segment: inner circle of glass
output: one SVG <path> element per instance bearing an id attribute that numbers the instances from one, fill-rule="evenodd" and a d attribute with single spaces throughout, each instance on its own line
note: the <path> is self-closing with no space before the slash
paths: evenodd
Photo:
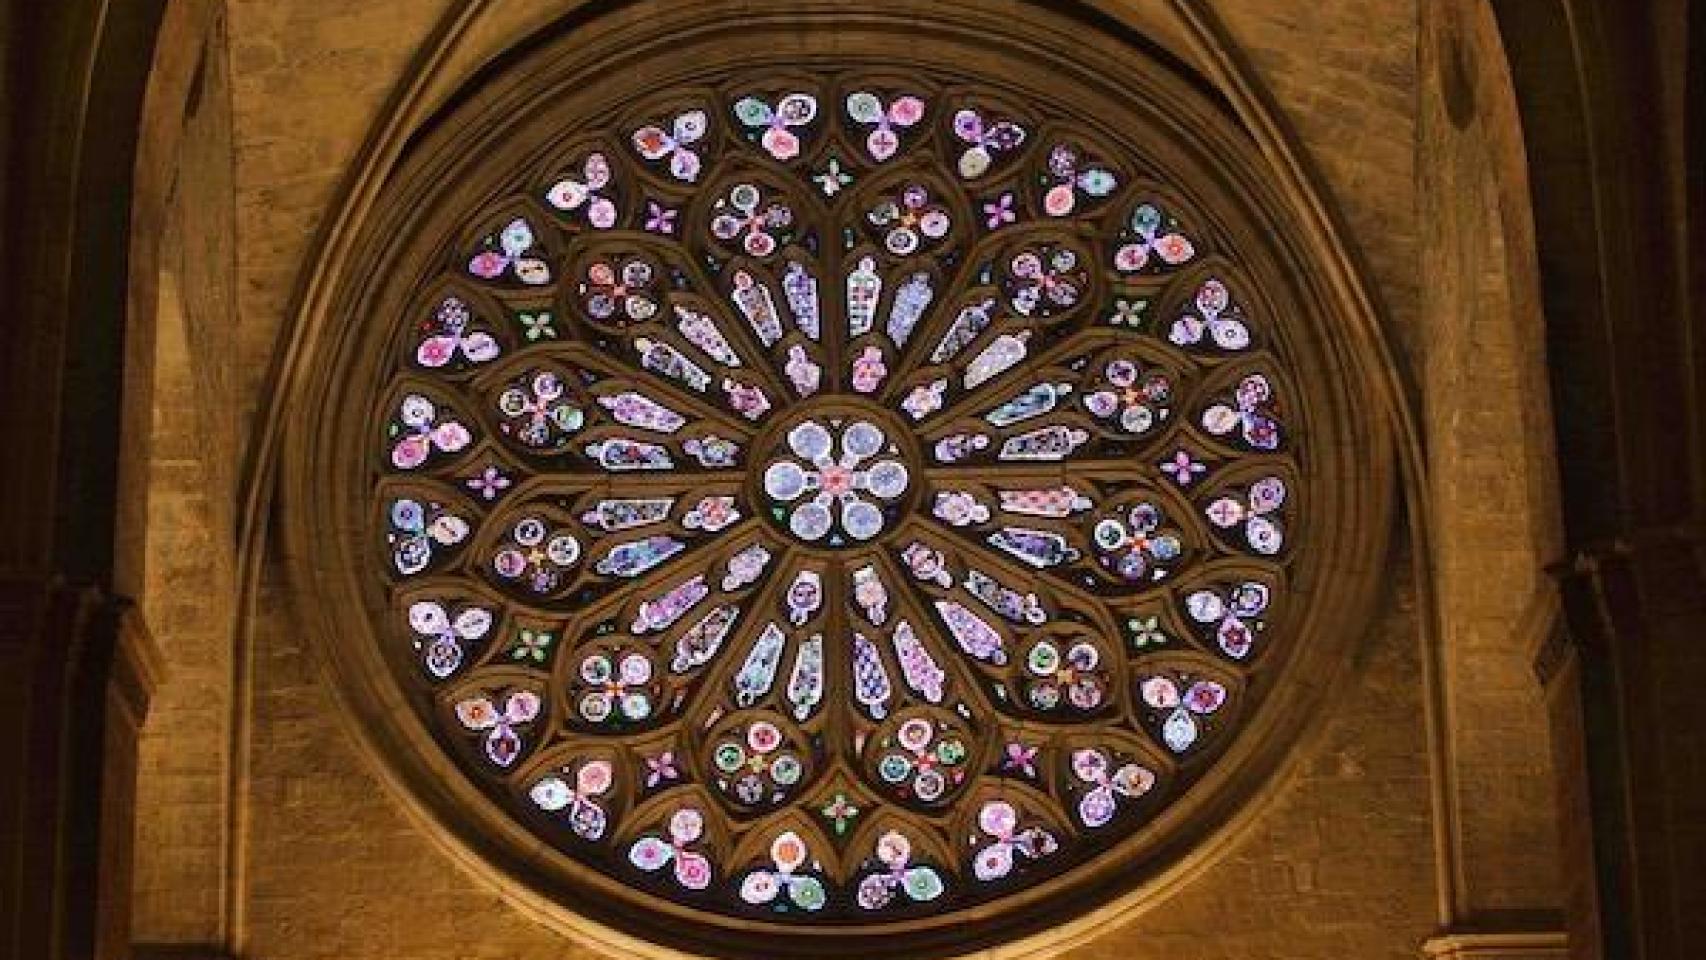
<path id="1" fill-rule="evenodd" d="M 900 527 L 913 499 L 912 463 L 918 463 L 905 424 L 871 404 L 832 399 L 828 404 L 804 403 L 805 413 L 783 421 L 785 428 L 770 442 L 760 439 L 755 449 L 764 454 L 755 497 L 775 523 L 800 543 L 829 548 L 841 548 L 867 544 Z"/>
<path id="2" fill-rule="evenodd" d="M 402 325 L 376 440 L 376 522 L 399 649 L 429 721 L 466 772 L 551 848 L 615 880 L 635 897 L 780 925 L 829 920 L 845 925 L 948 914 L 1057 880 L 1125 842 L 1190 791 L 1234 739 L 1263 682 L 1251 670 L 1286 639 L 1274 624 L 1299 524 L 1297 423 L 1287 359 L 1237 257 L 1137 146 L 1055 103 L 924 70 L 893 75 L 853 68 L 647 91 L 605 124 L 570 131 L 536 167 L 516 168 L 500 201 L 470 210 L 441 275 L 418 288 Z"/>

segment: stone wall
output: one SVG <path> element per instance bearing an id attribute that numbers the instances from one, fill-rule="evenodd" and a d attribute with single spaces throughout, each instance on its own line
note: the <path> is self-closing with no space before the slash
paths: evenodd
<path id="1" fill-rule="evenodd" d="M 1175 897 L 1070 954 L 1082 958 L 1145 956 L 1208 958 L 1412 957 L 1438 922 L 1420 619 L 1409 558 L 1400 550 L 1389 598 L 1344 685 L 1330 697 L 1325 734 L 1239 845 Z M 411 821 L 355 753 L 304 638 L 292 624 L 277 565 L 268 565 L 259 594 L 251 657 L 252 707 L 245 718 L 250 767 L 240 788 L 239 945 L 243 956 L 271 960 L 592 957 L 530 921 L 469 878 Z M 236 167 L 236 311 L 230 381 L 220 401 L 240 414 L 235 443 L 214 447 L 239 464 L 246 451 L 303 264 L 335 193 L 387 97 L 449 3 L 444 0 L 381 0 L 361 6 L 322 0 L 228 0 Z M 1417 215 L 1417 0 L 1217 0 L 1212 4 L 1319 172 L 1368 270 L 1407 362 L 1418 367 L 1435 332 L 1423 305 L 1419 260 L 1426 224 Z M 174 882 L 162 867 L 141 894 L 162 933 L 177 909 L 200 912 L 207 878 L 181 829 L 195 813 L 161 814 L 160 843 L 180 846 L 185 872 Z M 206 746 L 184 731 L 196 718 L 165 708 L 150 721 L 161 743 L 173 743 L 143 782 Z M 199 689 L 193 675 L 175 674 L 162 703 L 217 702 L 223 691 Z M 162 493 L 162 522 L 180 527 L 192 553 L 198 526 L 169 521 L 173 509 L 210 516 L 214 507 Z M 161 643 L 171 650 L 174 632 L 196 633 L 161 599 Z M 153 803 L 177 811 L 192 798 L 155 787 Z M 169 389 L 162 410 L 183 398 Z M 207 650 L 210 671 L 222 652 Z"/>
<path id="2" fill-rule="evenodd" d="M 134 939 L 139 942 L 210 942 L 220 935 L 226 855 L 233 662 L 232 628 L 236 609 L 236 509 L 242 450 L 237 438 L 236 369 L 230 362 L 238 327 L 231 96 L 224 20 L 211 3 L 195 3 L 176 9 L 167 29 L 194 27 L 183 103 L 159 121 L 182 124 L 159 242 L 159 293 L 155 307 L 153 406 L 148 459 L 141 609 L 165 656 L 168 677 L 155 696 L 139 749 Z"/>
<path id="3" fill-rule="evenodd" d="M 1419 139 L 1418 200 L 1426 225 L 1420 251 L 1422 325 L 1429 333 L 1418 363 L 1430 474 L 1432 557 L 1439 627 L 1449 779 L 1446 786 L 1458 857 L 1455 911 L 1461 920 L 1483 922 L 1502 911 L 1556 909 L 1560 904 L 1551 764 L 1543 697 L 1531 667 L 1533 651 L 1556 627 L 1556 585 L 1543 570 L 1562 556 L 1539 288 L 1529 209 L 1510 198 L 1527 193 L 1512 94 L 1493 15 L 1484 3 L 1450 0 L 1430 5 L 1424 14 Z"/>

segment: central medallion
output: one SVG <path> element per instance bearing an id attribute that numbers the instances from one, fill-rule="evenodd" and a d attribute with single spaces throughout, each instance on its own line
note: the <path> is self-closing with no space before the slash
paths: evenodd
<path id="1" fill-rule="evenodd" d="M 866 543 L 896 528 L 915 483 L 905 463 L 910 453 L 902 427 L 879 409 L 843 399 L 833 407 L 808 407 L 785 424 L 769 443 L 758 448 L 764 451 L 759 489 L 772 519 L 792 537 L 807 544 L 833 548 Z"/>

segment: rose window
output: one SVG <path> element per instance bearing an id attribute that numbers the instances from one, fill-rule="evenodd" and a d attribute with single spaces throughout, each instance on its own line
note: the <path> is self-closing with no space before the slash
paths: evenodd
<path id="1" fill-rule="evenodd" d="M 383 648 L 432 742 L 525 843 L 520 859 L 640 932 L 654 909 L 720 929 L 774 932 L 777 955 L 797 955 L 795 933 L 850 937 L 849 955 L 906 952 L 864 933 L 932 929 L 947 945 L 960 918 L 1072 899 L 1110 873 L 1149 870 L 1174 811 L 1206 803 L 1234 772 L 1220 771 L 1287 672 L 1305 615 L 1298 562 L 1319 535 L 1318 438 L 1338 436 L 1305 394 L 1290 300 L 1245 259 L 1265 255 L 1261 232 L 1230 228 L 1223 197 L 1189 183 L 1199 165 L 1147 149 L 1152 129 L 937 67 L 879 68 L 854 60 L 753 76 L 705 65 L 690 83 L 663 80 L 573 126 L 527 127 L 530 149 L 465 160 L 480 182 L 440 237 L 435 266 L 390 283 L 393 335 L 366 434 L 368 587 L 388 608 Z"/>
<path id="2" fill-rule="evenodd" d="M 1066 136 L 1045 109 L 851 75 L 775 96 L 740 90 L 666 110 L 569 151 L 553 182 L 485 221 L 442 292 L 423 299 L 380 457 L 390 476 L 381 487 L 394 587 L 418 612 L 404 623 L 422 672 L 454 702 L 474 775 L 512 784 L 518 814 L 552 844 L 646 890 L 667 875 L 710 908 L 785 924 L 805 917 L 948 910 L 1042 881 L 1145 822 L 1186 787 L 1240 713 L 1243 669 L 1266 649 L 1265 627 L 1286 601 L 1271 590 L 1304 507 L 1288 490 L 1297 461 L 1281 359 L 1207 226 L 1114 147 Z M 615 759 L 589 765 L 584 754 L 607 747 Z"/>

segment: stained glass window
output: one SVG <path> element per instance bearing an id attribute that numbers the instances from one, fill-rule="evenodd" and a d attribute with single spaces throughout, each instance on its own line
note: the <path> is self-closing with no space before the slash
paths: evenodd
<path id="1" fill-rule="evenodd" d="M 393 614 L 388 636 L 439 737 L 473 780 L 548 847 L 646 897 L 768 925 L 851 925 L 958 912 L 1017 894 L 1111 853 L 1193 788 L 1233 742 L 1293 599 L 1284 586 L 1312 509 L 1296 482 L 1310 452 L 1277 323 L 1217 229 L 1128 144 L 1076 123 L 1053 105 L 915 70 L 897 75 L 850 67 L 657 91 L 602 127 L 573 131 L 537 170 L 516 169 L 509 194 L 476 210 L 402 321 L 372 448 L 375 547 Z"/>

